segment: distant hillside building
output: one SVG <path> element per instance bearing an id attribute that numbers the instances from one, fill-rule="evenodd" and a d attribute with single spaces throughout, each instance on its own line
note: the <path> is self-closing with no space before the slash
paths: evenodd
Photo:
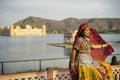
<path id="1" fill-rule="evenodd" d="M 76 31 L 72 31 L 68 33 L 65 33 L 64 35 L 64 43 L 73 43 L 75 35 L 77 31 L 75 30 Z"/>
<path id="2" fill-rule="evenodd" d="M 46 35 L 46 26 L 44 25 L 43 24 L 42 28 L 36 28 L 38 27 L 31 28 L 33 27 L 29 25 L 25 25 L 25 28 L 21 28 L 20 26 L 16 26 L 10 25 L 12 26 L 8 26 L 8 27 L 3 29 L 2 34 L 2 35 L 9 36 L 42 36 Z"/>

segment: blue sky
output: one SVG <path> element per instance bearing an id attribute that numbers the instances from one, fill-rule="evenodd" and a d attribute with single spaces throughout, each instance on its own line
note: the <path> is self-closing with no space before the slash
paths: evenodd
<path id="1" fill-rule="evenodd" d="M 22 19 L 24 19 L 28 17 L 29 16 L 41 17 L 43 18 L 55 20 L 60 20 L 71 17 L 78 18 L 78 19 L 85 18 L 120 18 L 120 0 L 0 0 L 0 26 L 6 26 L 14 23 Z"/>

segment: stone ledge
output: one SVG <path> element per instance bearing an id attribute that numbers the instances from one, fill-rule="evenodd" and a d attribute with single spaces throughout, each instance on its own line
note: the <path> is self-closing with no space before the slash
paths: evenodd
<path id="1" fill-rule="evenodd" d="M 11 74 L 4 75 L 0 75 L 0 80 L 71 80 L 71 76 L 69 70 L 68 69 L 62 70 L 55 69 L 49 68 L 51 69 L 47 69 L 46 71 L 35 72 L 25 73 Z M 114 75 L 112 76 L 114 76 L 114 80 L 120 80 L 120 65 L 114 65 L 116 66 L 112 66 Z"/>

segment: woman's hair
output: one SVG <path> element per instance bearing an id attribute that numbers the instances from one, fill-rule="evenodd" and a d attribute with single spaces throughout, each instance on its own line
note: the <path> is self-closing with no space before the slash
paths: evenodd
<path id="1" fill-rule="evenodd" d="M 118 64 L 117 61 L 117 57 L 115 56 L 113 56 L 111 60 L 111 65 L 117 65 Z"/>
<path id="2" fill-rule="evenodd" d="M 84 37 L 84 33 L 83 35 L 84 30 L 82 31 L 81 32 L 78 36 L 79 37 Z"/>

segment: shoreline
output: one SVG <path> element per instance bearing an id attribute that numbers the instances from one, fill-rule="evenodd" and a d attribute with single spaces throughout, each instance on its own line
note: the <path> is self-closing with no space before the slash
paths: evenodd
<path id="1" fill-rule="evenodd" d="M 50 45 L 58 47 L 68 48 L 72 48 L 72 43 L 51 43 L 47 45 Z"/>
<path id="2" fill-rule="evenodd" d="M 71 48 L 72 48 L 72 43 L 51 43 L 47 44 L 50 45 L 58 47 Z M 120 43 L 120 41 L 109 41 L 107 42 L 116 43 Z"/>

